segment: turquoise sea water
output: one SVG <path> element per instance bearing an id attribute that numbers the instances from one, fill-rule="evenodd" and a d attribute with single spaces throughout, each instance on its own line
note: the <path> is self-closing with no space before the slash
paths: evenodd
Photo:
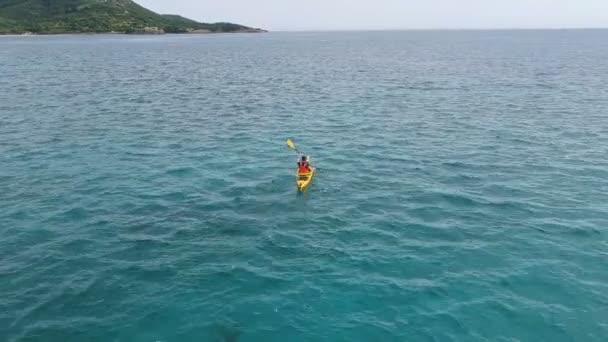
<path id="1" fill-rule="evenodd" d="M 503 341 L 607 341 L 608 331 L 608 31 L 506 31 L 299 33 L 274 33 L 257 35 L 0 37 L 0 341 Z M 298 195 L 295 186 L 295 155 L 284 146 L 288 137 L 312 157 L 320 172 L 307 193 Z"/>

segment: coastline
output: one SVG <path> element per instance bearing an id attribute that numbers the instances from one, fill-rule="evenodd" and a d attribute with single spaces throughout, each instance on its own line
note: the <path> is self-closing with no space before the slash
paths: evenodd
<path id="1" fill-rule="evenodd" d="M 254 30 L 240 30 L 236 31 L 214 32 L 211 31 L 207 32 L 194 32 L 172 33 L 136 33 L 114 32 L 76 32 L 54 33 L 31 33 L 27 34 L 23 33 L 19 34 L 13 33 L 0 33 L 0 37 L 25 37 L 48 36 L 70 36 L 77 35 L 81 36 L 92 35 L 90 36 L 99 35 L 114 35 L 137 36 L 154 36 L 177 35 L 182 35 L 186 36 L 191 35 L 206 35 L 229 34 L 245 34 L 268 33 L 270 32 L 267 30 L 258 29 Z"/>

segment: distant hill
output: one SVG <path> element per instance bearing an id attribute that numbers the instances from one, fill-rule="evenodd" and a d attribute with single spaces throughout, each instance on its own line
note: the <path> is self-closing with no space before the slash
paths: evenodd
<path id="1" fill-rule="evenodd" d="M 161 33 L 212 32 L 263 32 L 263 30 L 254 29 L 241 25 L 229 23 L 201 23 L 176 15 L 160 15 L 141 6 L 130 0 L 0 0 L 0 34 L 19 34 L 27 32 L 42 34 L 75 33 L 104 33 L 111 32 L 134 33 L 143 32 Z"/>

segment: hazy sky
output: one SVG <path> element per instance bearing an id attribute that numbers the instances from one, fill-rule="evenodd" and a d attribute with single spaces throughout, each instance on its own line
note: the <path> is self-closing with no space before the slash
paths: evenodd
<path id="1" fill-rule="evenodd" d="M 608 27 L 608 0 L 303 0 L 134 0 L 145 7 L 164 14 L 179 14 L 196 20 L 208 22 L 229 21 L 272 30 L 338 30 L 361 29 L 409 29 L 446 28 L 559 28 L 582 27 Z"/>

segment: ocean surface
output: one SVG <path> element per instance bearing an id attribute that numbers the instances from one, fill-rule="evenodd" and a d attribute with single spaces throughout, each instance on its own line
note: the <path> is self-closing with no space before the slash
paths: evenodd
<path id="1" fill-rule="evenodd" d="M 136 36 L 106 35 L 0 37 L 0 341 L 219 342 L 284 341 L 608 341 L 608 30 L 550 31 L 425 31 Z M 284 145 L 287 137 L 311 157 L 319 172 L 308 192 L 298 195 L 295 185 L 295 154 Z"/>

